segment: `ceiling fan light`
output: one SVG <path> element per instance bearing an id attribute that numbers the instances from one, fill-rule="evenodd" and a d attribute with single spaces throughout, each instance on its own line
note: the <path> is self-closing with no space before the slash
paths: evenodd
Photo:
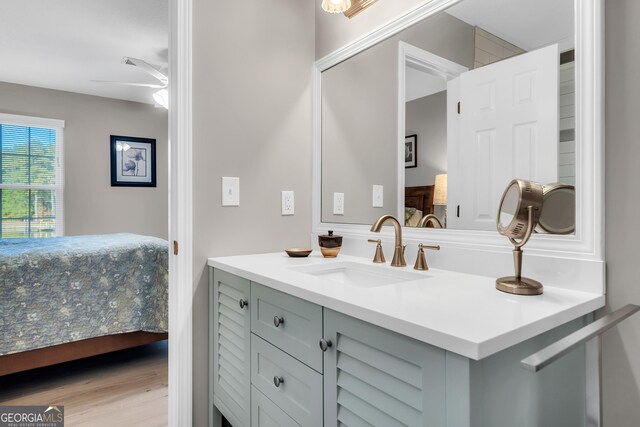
<path id="1" fill-rule="evenodd" d="M 163 108 L 168 109 L 168 90 L 166 89 L 160 89 L 153 94 L 154 101 L 160 106 L 165 107 Z"/>
<path id="2" fill-rule="evenodd" d="M 351 0 L 322 0 L 322 9 L 329 13 L 342 13 L 348 10 L 351 6 Z"/>

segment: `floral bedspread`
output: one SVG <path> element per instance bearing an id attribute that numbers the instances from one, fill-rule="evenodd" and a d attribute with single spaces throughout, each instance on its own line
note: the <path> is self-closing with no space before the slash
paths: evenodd
<path id="1" fill-rule="evenodd" d="M 166 332 L 168 327 L 168 242 L 159 238 L 130 234 L 112 234 L 39 239 L 0 239 L 0 356 L 99 336 L 137 331 Z"/>

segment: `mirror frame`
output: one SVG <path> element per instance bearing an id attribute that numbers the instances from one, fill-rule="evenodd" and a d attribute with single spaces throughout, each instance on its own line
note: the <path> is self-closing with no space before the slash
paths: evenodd
<path id="1" fill-rule="evenodd" d="M 576 233 L 572 235 L 552 235 L 540 234 L 530 241 L 527 247 L 529 254 L 595 261 L 604 261 L 604 23 L 604 0 L 574 0 L 575 17 L 576 81 L 576 141 L 581 141 L 576 146 Z M 330 229 L 345 236 L 365 239 L 371 237 L 370 224 L 323 223 L 321 219 L 322 187 L 321 155 L 322 143 L 322 72 L 423 20 L 458 3 L 463 0 L 427 0 L 409 11 L 315 62 L 313 69 L 313 141 L 312 234 L 322 234 Z M 495 252 L 496 248 L 506 248 L 505 239 L 496 231 L 456 230 L 444 229 L 420 229 L 403 227 L 403 235 L 407 241 L 435 241 L 442 245 L 449 245 L 476 251 Z M 392 230 L 383 230 L 381 238 L 392 238 Z M 405 174 L 403 167 L 398 174 Z"/>

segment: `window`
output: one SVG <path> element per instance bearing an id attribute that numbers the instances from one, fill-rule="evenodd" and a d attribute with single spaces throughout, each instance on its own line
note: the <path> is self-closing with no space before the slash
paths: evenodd
<path id="1" fill-rule="evenodd" d="M 0 114 L 0 238 L 37 238 L 59 236 L 63 235 L 63 188 L 62 149 L 64 121 Z"/>

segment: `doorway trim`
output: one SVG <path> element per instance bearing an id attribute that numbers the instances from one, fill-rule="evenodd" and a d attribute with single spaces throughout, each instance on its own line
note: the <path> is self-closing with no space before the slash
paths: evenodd
<path id="1" fill-rule="evenodd" d="M 406 127 L 406 72 L 409 65 L 413 68 L 420 69 L 448 81 L 458 77 L 463 73 L 469 71 L 468 68 L 405 42 L 401 41 L 398 44 L 398 103 L 397 107 L 398 119 L 397 129 L 398 133 L 397 174 L 398 174 L 397 181 L 398 184 L 397 193 L 398 218 L 404 218 L 405 190 L 405 172 L 404 151 Z"/>
<path id="2" fill-rule="evenodd" d="M 193 424 L 192 311 L 193 289 L 192 236 L 192 94 L 192 12 L 193 0 L 169 0 L 169 89 L 169 236 L 172 251 L 169 257 L 169 322 L 168 393 L 168 426 L 189 426 Z"/>

